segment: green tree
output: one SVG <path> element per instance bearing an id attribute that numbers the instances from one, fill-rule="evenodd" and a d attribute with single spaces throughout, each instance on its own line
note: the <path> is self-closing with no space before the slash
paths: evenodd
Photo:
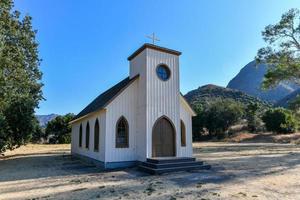
<path id="1" fill-rule="evenodd" d="M 289 101 L 288 108 L 296 112 L 297 113 L 299 113 L 300 111 L 300 95 L 296 95 L 298 96 L 290 102 Z"/>
<path id="2" fill-rule="evenodd" d="M 45 138 L 46 140 L 45 136 L 45 132 L 44 132 L 45 130 L 41 127 L 37 118 L 36 117 L 33 121 L 33 130 L 31 138 L 31 142 L 36 143 L 44 142 L 43 141 Z"/>
<path id="3" fill-rule="evenodd" d="M 270 131 L 278 133 L 292 133 L 296 131 L 297 127 L 297 121 L 295 117 L 291 111 L 283 108 L 276 108 L 274 109 L 270 109 L 266 111 L 262 118 L 263 122 L 264 122 L 266 127 L 268 131 Z"/>
<path id="4" fill-rule="evenodd" d="M 193 141 L 201 140 L 200 139 L 203 134 L 204 130 L 204 123 L 205 119 L 204 115 L 202 115 L 204 108 L 202 104 L 198 103 L 193 105 L 192 106 L 194 110 L 197 114 L 196 116 L 192 118 L 192 129 Z"/>
<path id="5" fill-rule="evenodd" d="M 12 0 L 1 0 L 0 3 L 0 123 L 4 125 L 0 129 L 0 152 L 18 147 L 23 144 L 29 141 L 34 128 L 34 110 L 38 105 L 39 101 L 43 99 L 41 90 L 42 86 L 41 80 L 42 74 L 39 69 L 40 61 L 38 54 L 38 44 L 35 39 L 36 31 L 32 29 L 31 21 L 31 17 L 27 15 L 21 19 L 19 11 L 13 11 L 13 4 Z"/>
<path id="6" fill-rule="evenodd" d="M 250 132 L 254 132 L 258 130 L 258 129 L 261 125 L 261 121 L 262 122 L 260 118 L 260 111 L 262 108 L 260 104 L 256 103 L 251 103 L 247 105 L 245 111 L 245 117 L 247 121 L 248 125 L 248 129 Z"/>
<path id="7" fill-rule="evenodd" d="M 69 123 L 74 117 L 75 115 L 70 113 L 63 116 L 59 116 L 49 122 L 48 123 L 45 130 L 45 136 L 49 138 L 49 142 L 52 143 L 57 143 L 61 144 L 70 143 L 71 141 L 71 126 Z"/>
<path id="8" fill-rule="evenodd" d="M 292 110 L 296 118 L 297 123 L 297 127 L 299 130 L 300 124 L 300 95 L 299 96 L 298 94 L 296 98 L 289 102 L 288 107 L 291 111 Z"/>
<path id="9" fill-rule="evenodd" d="M 241 120 L 244 114 L 244 110 L 243 105 L 232 100 L 226 99 L 218 99 L 211 102 L 205 107 L 201 113 L 199 113 L 200 119 L 203 126 L 205 128 L 208 130 L 210 136 L 212 137 L 214 136 L 223 137 L 225 133 L 229 128 L 231 126 L 238 122 L 240 120 Z"/>
<path id="10" fill-rule="evenodd" d="M 256 59 L 258 63 L 268 63 L 270 67 L 265 75 L 265 78 L 262 85 L 263 88 L 269 88 L 275 86 L 282 81 L 286 80 L 295 82 L 299 84 L 300 82 L 300 20 L 299 9 L 290 9 L 287 13 L 283 14 L 279 22 L 273 25 L 268 25 L 262 33 L 264 41 L 268 44 L 266 47 L 259 49 L 257 54 Z"/>

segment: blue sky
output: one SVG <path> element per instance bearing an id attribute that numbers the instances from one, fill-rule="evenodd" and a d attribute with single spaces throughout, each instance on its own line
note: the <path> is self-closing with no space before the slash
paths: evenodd
<path id="1" fill-rule="evenodd" d="M 145 42 L 151 42 L 144 36 L 155 32 L 160 39 L 158 45 L 181 51 L 180 64 L 181 90 L 184 94 L 189 91 L 205 84 L 213 84 L 224 86 L 238 73 L 240 69 L 254 58 L 258 49 L 264 45 L 261 35 L 261 32 L 266 25 L 277 22 L 283 13 L 292 8 L 300 8 L 300 0 L 188 0 L 184 1 L 174 0 L 106 0 L 15 0 L 15 8 L 24 13 L 30 14 L 33 18 L 33 27 L 38 30 L 37 39 L 39 43 L 40 56 L 43 60 L 41 64 L 41 69 L 43 73 L 43 90 L 46 101 L 40 102 L 40 108 L 36 110 L 36 114 L 48 114 L 52 113 L 63 114 L 71 112 L 76 114 L 98 95 L 124 78 L 128 76 L 128 64 L 127 57 Z"/>

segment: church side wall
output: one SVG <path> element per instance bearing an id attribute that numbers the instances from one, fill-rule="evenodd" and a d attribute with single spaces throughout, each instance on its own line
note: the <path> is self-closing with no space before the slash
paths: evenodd
<path id="1" fill-rule="evenodd" d="M 184 123 L 186 130 L 186 146 L 184 147 L 183 148 L 180 144 L 179 151 L 179 156 L 184 157 L 191 157 L 193 156 L 192 141 L 192 117 L 188 110 L 188 109 L 182 100 L 181 98 L 180 103 L 180 118 Z"/>
<path id="2" fill-rule="evenodd" d="M 136 150 L 137 118 L 137 91 L 139 79 L 137 79 L 130 85 L 109 104 L 106 108 L 107 112 L 106 113 L 106 145 L 106 158 L 105 162 L 116 162 L 129 161 L 133 161 L 137 160 L 136 154 Z M 116 124 L 121 116 L 125 117 L 128 123 L 129 127 L 129 148 L 116 148 Z"/>
<path id="3" fill-rule="evenodd" d="M 89 157 L 99 161 L 105 162 L 105 144 L 106 118 L 105 120 L 106 115 L 105 111 L 100 111 L 96 113 L 73 124 L 72 123 L 71 149 L 71 153 Z M 100 131 L 100 136 L 99 151 L 94 151 L 94 128 L 96 119 L 98 119 L 99 123 Z M 90 130 L 89 148 L 85 148 L 86 140 L 86 130 L 87 122 L 89 122 Z M 80 125 L 82 125 L 82 147 L 79 147 L 79 133 Z"/>
<path id="4" fill-rule="evenodd" d="M 167 116 L 171 121 L 175 127 L 176 131 L 176 157 L 179 153 L 180 137 L 180 107 L 179 98 L 180 94 L 179 89 L 179 58 L 178 56 L 156 51 L 151 49 L 146 49 L 147 53 L 147 80 L 146 85 L 147 91 L 147 101 L 146 99 L 147 108 L 147 157 L 152 157 L 152 132 L 153 126 L 157 119 L 163 116 Z M 160 64 L 165 64 L 171 69 L 171 75 L 168 81 L 163 81 L 159 79 L 156 73 L 156 67 Z"/>
<path id="5" fill-rule="evenodd" d="M 137 120 L 136 141 L 136 150 L 137 160 L 141 161 L 145 161 L 146 159 L 146 148 L 147 144 L 146 139 L 146 106 L 147 108 L 146 99 L 146 65 L 145 67 L 146 61 L 146 51 L 143 51 L 137 56 L 132 60 L 130 62 L 130 76 L 131 78 L 139 74 L 139 79 L 137 87 L 137 108 L 136 112 Z"/>

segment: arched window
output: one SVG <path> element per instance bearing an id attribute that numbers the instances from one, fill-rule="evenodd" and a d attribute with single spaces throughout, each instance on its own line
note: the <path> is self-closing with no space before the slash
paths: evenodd
<path id="1" fill-rule="evenodd" d="M 183 121 L 181 119 L 181 146 L 186 146 L 186 129 Z"/>
<path id="2" fill-rule="evenodd" d="M 85 146 L 88 150 L 89 146 L 89 142 L 90 134 L 90 129 L 89 122 L 87 122 L 86 129 L 86 141 Z"/>
<path id="3" fill-rule="evenodd" d="M 99 123 L 97 118 L 95 123 L 94 130 L 94 151 L 99 151 L 99 134 L 100 136 L 99 132 L 100 130 L 99 127 Z"/>
<path id="4" fill-rule="evenodd" d="M 82 124 L 80 124 L 79 133 L 79 147 L 82 147 Z"/>
<path id="5" fill-rule="evenodd" d="M 129 129 L 127 120 L 122 116 L 118 121 L 116 125 L 116 148 L 128 148 L 129 146 Z"/>

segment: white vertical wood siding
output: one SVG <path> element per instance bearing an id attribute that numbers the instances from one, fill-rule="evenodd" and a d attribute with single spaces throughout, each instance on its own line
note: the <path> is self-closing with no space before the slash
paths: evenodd
<path id="1" fill-rule="evenodd" d="M 147 135 L 147 157 L 152 157 L 152 132 L 153 126 L 157 119 L 163 116 L 167 116 L 171 121 L 175 127 L 176 133 L 176 155 L 180 154 L 179 153 L 180 139 L 180 111 L 179 94 L 180 96 L 179 87 L 179 58 L 178 56 L 162 52 L 150 49 L 146 49 L 147 53 L 147 76 L 146 89 L 147 93 L 146 106 L 147 104 L 146 111 L 147 121 L 146 125 Z M 166 64 L 169 68 L 171 72 L 171 75 L 168 81 L 163 81 L 159 79 L 156 73 L 156 67 L 160 64 Z"/>
<path id="2" fill-rule="evenodd" d="M 72 137 L 71 146 L 71 152 L 77 154 L 85 156 L 104 162 L 105 160 L 105 143 L 106 119 L 106 115 L 105 111 L 100 111 L 96 113 L 73 124 L 72 125 L 72 134 L 71 139 Z M 96 118 L 98 118 L 100 131 L 99 140 L 99 151 L 94 151 L 94 129 Z M 90 134 L 89 149 L 85 148 L 86 136 L 86 128 L 87 122 L 89 122 L 90 130 Z M 82 147 L 79 147 L 79 133 L 80 125 L 82 125 Z"/>
<path id="3" fill-rule="evenodd" d="M 192 116 L 182 98 L 180 98 L 180 118 L 184 123 L 186 130 L 186 146 L 184 147 L 181 146 L 181 141 L 180 142 L 179 155 L 177 156 L 186 157 L 191 157 L 193 156 L 192 143 Z M 180 139 L 181 140 L 181 136 Z"/>
<path id="4" fill-rule="evenodd" d="M 136 153 L 136 145 L 137 119 L 137 89 L 139 78 L 130 85 L 109 104 L 106 108 L 107 112 L 106 113 L 106 153 L 105 158 L 106 156 L 106 162 L 132 161 L 137 160 Z M 125 117 L 128 123 L 129 127 L 129 148 L 117 148 L 115 143 L 116 139 L 116 124 L 121 116 Z"/>
<path id="5" fill-rule="evenodd" d="M 152 156 L 152 132 L 153 126 L 157 119 L 163 116 L 168 117 L 175 128 L 176 134 L 176 156 L 192 156 L 192 124 L 190 111 L 180 98 L 179 85 L 179 57 L 175 55 L 170 54 L 150 49 L 146 49 L 130 61 L 130 77 L 132 78 L 139 73 L 139 78 L 132 83 L 114 99 L 107 106 L 105 110 L 97 113 L 72 125 L 72 152 L 87 156 L 101 161 L 108 162 L 133 161 L 138 160 L 143 161 Z M 115 148 L 116 132 L 116 124 L 121 115 L 127 119 L 129 126 L 129 148 Z M 156 74 L 156 67 L 160 64 L 166 64 L 172 72 L 169 81 L 163 81 L 158 78 Z M 93 151 L 94 131 L 95 118 L 99 116 L 100 130 L 100 149 L 99 153 Z M 181 147 L 180 118 L 184 121 L 186 128 L 186 147 Z M 90 124 L 90 149 L 85 149 L 85 134 L 87 119 Z M 80 123 L 82 123 L 83 133 L 82 148 L 78 148 L 79 132 Z"/>
<path id="6" fill-rule="evenodd" d="M 138 74 L 139 74 L 139 80 L 137 84 L 137 89 L 136 96 L 137 94 L 136 115 L 137 120 L 136 141 L 136 152 L 137 160 L 143 161 L 145 160 L 147 156 L 147 151 L 146 153 L 147 148 L 146 133 L 146 109 L 147 105 L 146 98 L 146 84 L 147 80 L 146 71 L 146 61 L 147 56 L 146 51 L 143 51 L 132 60 L 130 62 L 130 77 L 132 78 Z"/>
<path id="7" fill-rule="evenodd" d="M 146 49 L 135 57 L 130 63 L 130 76 L 133 77 L 137 74 L 140 74 L 140 78 L 138 86 L 138 103 L 137 114 L 138 118 L 137 147 L 137 152 L 138 160 L 142 161 L 152 156 L 152 132 L 153 126 L 157 119 L 164 115 L 169 118 L 175 127 L 176 135 L 176 155 L 180 155 L 180 107 L 179 98 L 180 94 L 179 89 L 179 58 L 178 56 L 150 49 Z M 171 72 L 171 78 L 167 81 L 163 81 L 158 78 L 156 74 L 156 67 L 160 64 L 166 64 L 169 68 Z"/>

